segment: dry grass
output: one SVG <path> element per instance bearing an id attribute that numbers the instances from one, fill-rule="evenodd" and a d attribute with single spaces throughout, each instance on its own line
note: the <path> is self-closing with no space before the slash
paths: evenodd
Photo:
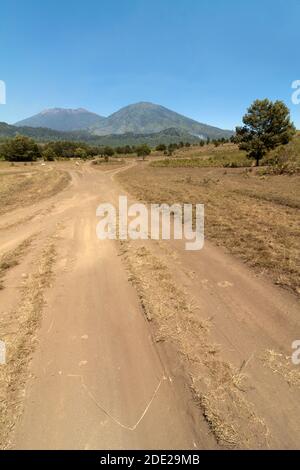
<path id="1" fill-rule="evenodd" d="M 245 152 L 239 151 L 236 145 L 232 144 L 225 144 L 217 148 L 212 145 L 210 145 L 203 147 L 193 147 L 176 150 L 172 157 L 165 158 L 156 160 L 151 163 L 151 166 L 158 167 L 175 167 L 173 168 L 182 167 L 221 167 L 219 166 L 251 167 L 254 161 L 247 159 Z"/>
<path id="2" fill-rule="evenodd" d="M 6 343 L 6 364 L 0 367 L 0 448 L 7 448 L 9 445 L 9 435 L 12 430 L 21 411 L 28 366 L 36 341 L 35 333 L 41 319 L 41 314 L 44 302 L 43 291 L 48 286 L 52 273 L 52 268 L 55 258 L 55 252 L 54 245 L 51 241 L 48 246 L 45 248 L 35 266 L 35 272 L 25 280 L 22 289 L 21 299 L 15 311 L 9 312 L 2 316 L 0 320 L 1 339 Z"/>
<path id="3" fill-rule="evenodd" d="M 299 366 L 292 368 L 291 366 L 292 362 L 291 357 L 278 352 L 272 350 L 268 350 L 263 356 L 262 358 L 264 365 L 271 369 L 274 373 L 282 377 L 290 386 L 294 386 L 300 388 L 300 375 Z"/>
<path id="4" fill-rule="evenodd" d="M 161 203 L 205 203 L 205 236 L 216 244 L 226 247 L 228 251 L 236 255 L 259 272 L 269 275 L 275 283 L 300 294 L 300 237 L 299 218 L 300 196 L 300 175 L 283 175 L 261 176 L 256 170 L 212 168 L 154 168 L 146 164 L 118 174 L 117 177 L 127 190 L 137 198 L 146 202 Z"/>
<path id="5" fill-rule="evenodd" d="M 0 214 L 3 214 L 14 209 L 26 206 L 38 202 L 42 199 L 52 196 L 66 187 L 70 179 L 69 175 L 65 172 L 56 169 L 38 168 L 35 166 L 29 166 L 27 171 L 24 166 L 21 172 L 20 166 L 8 168 L 1 166 L 0 169 Z"/>
<path id="6" fill-rule="evenodd" d="M 3 279 L 8 270 L 15 266 L 19 263 L 20 258 L 24 255 L 31 244 L 34 238 L 33 236 L 28 238 L 21 243 L 14 249 L 4 254 L 0 259 L 0 289 L 4 289 Z"/>
<path id="7" fill-rule="evenodd" d="M 184 147 L 176 150 L 171 157 L 166 157 L 160 152 L 154 152 L 155 160 L 150 164 L 155 167 L 240 167 L 252 167 L 255 163 L 253 160 L 249 159 L 244 151 L 240 151 L 237 145 L 232 143 L 226 143 L 217 147 L 213 144 L 202 146 L 196 146 Z M 263 165 L 272 165 L 269 172 L 280 174 L 284 172 L 296 173 L 300 171 L 300 133 L 299 131 L 292 141 L 287 145 L 274 150 L 264 157 L 261 163 Z M 289 168 L 291 171 L 285 171 Z"/>
<path id="8" fill-rule="evenodd" d="M 190 382 L 193 393 L 210 428 L 219 443 L 227 447 L 253 448 L 266 446 L 268 431 L 265 424 L 256 414 L 253 406 L 246 398 L 247 379 L 242 370 L 237 370 L 229 363 L 222 360 L 217 345 L 211 343 L 209 335 L 211 321 L 202 319 L 198 316 L 197 307 L 173 279 L 169 269 L 162 259 L 151 253 L 147 248 L 126 242 L 121 242 L 121 252 L 126 263 L 130 275 L 129 279 L 134 285 L 137 291 L 147 319 L 153 323 L 154 329 L 154 338 L 156 342 L 166 342 L 173 347 L 181 359 Z"/>

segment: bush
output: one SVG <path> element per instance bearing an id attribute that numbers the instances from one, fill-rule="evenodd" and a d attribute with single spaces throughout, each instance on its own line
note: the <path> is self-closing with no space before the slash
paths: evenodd
<path id="1" fill-rule="evenodd" d="M 164 144 L 160 144 L 156 146 L 156 150 L 159 151 L 165 152 L 166 150 L 166 145 Z"/>
<path id="2" fill-rule="evenodd" d="M 137 155 L 142 157 L 144 158 L 150 154 L 151 153 L 151 149 L 150 148 L 147 144 L 144 144 L 136 148 Z"/>
<path id="3" fill-rule="evenodd" d="M 57 157 L 57 156 L 54 151 L 51 147 L 46 147 L 42 152 L 42 156 L 45 161 L 54 161 Z"/>
<path id="4" fill-rule="evenodd" d="M 263 163 L 268 166 L 262 170 L 262 174 L 275 174 L 273 175 L 287 174 L 292 175 L 300 172 L 300 167 L 297 161 L 297 159 L 291 148 L 285 147 L 280 147 L 274 154 L 263 160 Z"/>
<path id="5" fill-rule="evenodd" d="M 2 155 L 4 156 L 5 160 L 18 162 L 19 161 L 25 162 L 30 161 L 36 161 L 41 155 L 38 146 L 34 140 L 25 136 L 17 135 L 16 137 L 5 142 L 2 148 Z"/>

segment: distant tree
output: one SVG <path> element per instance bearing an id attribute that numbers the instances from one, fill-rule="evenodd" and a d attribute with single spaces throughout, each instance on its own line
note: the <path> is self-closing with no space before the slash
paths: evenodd
<path id="1" fill-rule="evenodd" d="M 188 142 L 186 142 L 185 145 L 185 147 L 189 147 L 192 145 Z"/>
<path id="2" fill-rule="evenodd" d="M 136 148 L 137 155 L 143 157 L 144 160 L 146 156 L 150 155 L 151 151 L 150 147 L 146 144 L 144 144 Z"/>
<path id="3" fill-rule="evenodd" d="M 126 145 L 124 148 L 124 152 L 125 154 L 129 154 L 133 153 L 134 149 L 129 145 Z"/>
<path id="4" fill-rule="evenodd" d="M 108 146 L 107 145 L 104 149 L 104 155 L 109 156 L 113 156 L 114 154 L 115 153 L 113 148 Z"/>
<path id="5" fill-rule="evenodd" d="M 34 140 L 25 136 L 17 135 L 16 137 L 5 142 L 2 148 L 2 154 L 6 160 L 11 161 L 36 161 L 41 155 L 38 146 Z"/>
<path id="6" fill-rule="evenodd" d="M 88 155 L 88 156 L 93 157 L 94 157 L 98 155 L 99 155 L 98 147 L 94 146 L 86 146 L 86 151 Z"/>
<path id="7" fill-rule="evenodd" d="M 291 123 L 289 110 L 285 104 L 281 101 L 277 101 L 273 102 L 267 99 L 262 100 L 256 100 L 248 109 L 243 119 L 244 127 L 236 127 L 236 140 L 241 150 L 245 150 L 250 158 L 254 158 L 258 167 L 259 161 L 271 150 L 281 145 L 287 144 L 292 138 L 296 131 L 294 125 Z"/>
<path id="8" fill-rule="evenodd" d="M 107 161 L 110 159 L 108 158 L 113 156 L 115 152 L 113 148 L 108 146 L 107 146 L 102 149 L 101 150 L 100 154 L 105 158 L 105 161 Z"/>
<path id="9" fill-rule="evenodd" d="M 80 158 L 84 160 L 87 159 L 87 152 L 84 148 L 78 147 L 75 150 L 74 155 L 76 158 Z"/>
<path id="10" fill-rule="evenodd" d="M 205 144 L 204 140 L 200 140 L 199 144 L 202 148 Z"/>
<path id="11" fill-rule="evenodd" d="M 174 152 L 178 147 L 179 146 L 175 143 L 170 143 L 168 146 L 168 155 L 171 156 L 172 156 Z"/>
<path id="12" fill-rule="evenodd" d="M 42 158 L 46 161 L 54 161 L 57 157 L 56 153 L 54 152 L 53 148 L 49 147 L 46 147 L 42 152 Z"/>
<path id="13" fill-rule="evenodd" d="M 164 144 L 159 144 L 156 146 L 156 150 L 158 151 L 162 151 L 163 153 L 166 149 L 166 145 Z"/>

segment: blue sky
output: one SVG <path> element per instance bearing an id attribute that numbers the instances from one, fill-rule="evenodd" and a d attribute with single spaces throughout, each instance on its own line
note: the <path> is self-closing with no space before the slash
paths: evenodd
<path id="1" fill-rule="evenodd" d="M 255 98 L 283 99 L 290 108 L 294 122 L 300 129 L 300 107 L 291 103 L 291 82 L 300 78 L 300 2 L 295 0 L 94 0 L 77 1 L 73 0 L 2 0 L 0 7 L 0 79 L 7 83 L 7 105 L 0 105 L 0 120 L 12 123 L 50 107 L 83 107 L 103 115 L 107 115 L 128 104 L 140 101 L 149 101 L 163 105 L 200 121 L 226 128 L 232 128 L 239 123 L 244 112 Z"/>

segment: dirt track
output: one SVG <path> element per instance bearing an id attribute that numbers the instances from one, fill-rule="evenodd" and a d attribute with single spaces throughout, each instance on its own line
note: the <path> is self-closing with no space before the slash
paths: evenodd
<path id="1" fill-rule="evenodd" d="M 55 249 L 50 285 L 44 288 L 43 320 L 37 334 L 38 341 L 29 370 L 31 374 L 26 381 L 25 397 L 21 399 L 14 415 L 19 416 L 8 445 L 16 449 L 66 448 L 79 449 L 114 448 L 218 448 L 217 441 L 201 411 L 193 399 L 183 369 L 174 367 L 174 350 L 169 356 L 164 347 L 154 344 L 152 327 L 146 319 L 136 291 L 130 282 L 116 241 L 98 241 L 95 231 L 97 220 L 95 214 L 97 205 L 102 202 L 117 203 L 118 195 L 124 193 L 112 176 L 118 171 L 101 172 L 86 164 L 79 168 L 68 169 L 73 180 L 68 188 L 50 199 L 1 217 L 0 236 L 2 253 L 11 250 L 33 235 L 32 249 L 6 277 L 7 288 L 2 291 L 1 312 L 15 309 L 20 301 L 19 287 L 23 272 L 30 273 L 32 262 L 51 243 Z M 291 353 L 291 344 L 300 334 L 299 307 L 294 297 L 255 277 L 245 266 L 208 243 L 201 253 L 184 252 L 182 243 L 161 244 L 149 242 L 149 249 L 153 255 L 164 259 L 174 278 L 200 305 L 200 316 L 214 320 L 210 335 L 220 346 L 222 357 L 249 375 L 249 388 L 243 392 L 254 406 L 258 416 L 265 424 L 269 434 L 263 444 L 258 436 L 251 437 L 252 446 L 291 448 L 300 447 L 300 411 L 299 386 L 287 382 L 285 374 L 275 372 L 263 361 L 269 349 L 284 358 Z"/>

